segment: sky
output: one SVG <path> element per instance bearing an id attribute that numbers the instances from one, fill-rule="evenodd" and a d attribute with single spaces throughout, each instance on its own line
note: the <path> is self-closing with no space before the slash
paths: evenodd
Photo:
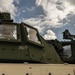
<path id="1" fill-rule="evenodd" d="M 38 30 L 40 34 L 41 35 L 47 40 L 55 39 L 62 40 L 63 36 L 62 37 L 62 33 L 65 29 L 69 29 L 69 31 L 73 34 L 75 34 L 75 0 L 0 0 L 0 11 L 3 12 L 10 12 L 11 14 L 11 16 L 14 20 L 14 22 L 24 22 L 38 29 Z"/>

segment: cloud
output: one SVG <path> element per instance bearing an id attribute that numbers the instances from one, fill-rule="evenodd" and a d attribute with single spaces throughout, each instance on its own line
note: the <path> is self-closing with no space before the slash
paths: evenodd
<path id="1" fill-rule="evenodd" d="M 26 6 L 27 11 L 34 11 L 35 9 L 36 8 L 32 6 L 31 8 L 27 8 Z"/>
<path id="2" fill-rule="evenodd" d="M 28 8 L 30 7 L 22 7 L 21 12 L 23 13 L 27 12 L 31 12 L 35 10 L 35 7 L 33 5 L 32 7 Z"/>
<path id="3" fill-rule="evenodd" d="M 14 0 L 0 0 L 0 11 L 3 12 L 10 12 L 12 17 L 16 16 L 15 15 L 15 11 L 16 13 L 17 9 L 14 4 L 14 2 L 13 4 Z"/>
<path id="4" fill-rule="evenodd" d="M 20 4 L 20 0 L 13 0 L 18 4 Z"/>
<path id="5" fill-rule="evenodd" d="M 29 22 L 30 24 L 36 26 L 34 25 L 38 25 L 38 23 L 42 22 L 37 18 L 29 18 L 31 19 L 22 20 L 27 23 Z"/>
<path id="6" fill-rule="evenodd" d="M 71 51 L 71 47 L 72 46 L 68 45 L 63 47 L 64 49 L 64 55 L 66 55 L 70 57 L 72 56 Z"/>
<path id="7" fill-rule="evenodd" d="M 67 1 L 69 0 L 66 1 L 66 0 L 63 1 L 59 0 L 36 0 L 36 2 L 37 6 L 41 6 L 43 9 L 46 16 L 45 15 L 46 20 L 51 20 L 50 23 L 51 24 L 55 25 L 59 25 L 63 24 L 59 22 L 65 18 L 67 18 L 67 15 L 71 13 L 74 14 L 75 14 L 75 6 L 72 6 L 69 1 L 71 0 Z"/>
<path id="8" fill-rule="evenodd" d="M 31 25 L 33 22 L 33 27 L 35 22 L 37 26 L 37 24 L 41 27 L 43 27 L 42 30 L 44 27 L 43 28 L 44 25 L 46 29 L 47 26 L 47 28 L 56 27 L 61 27 L 67 24 L 68 24 L 69 20 L 68 19 L 69 15 L 74 14 L 75 14 L 75 6 L 73 6 L 70 0 L 69 1 L 67 0 L 61 1 L 63 0 L 36 0 L 36 5 L 37 7 L 41 6 L 44 11 L 44 15 L 42 15 L 43 17 L 44 18 L 40 17 L 40 15 L 37 16 L 39 17 L 36 17 L 32 18 L 32 17 L 28 19 L 24 20 L 26 22 Z M 64 21 L 66 22 L 63 22 Z"/>
<path id="9" fill-rule="evenodd" d="M 37 18 L 31 18 L 29 19 L 25 19 L 27 20 L 23 19 L 22 21 L 32 26 L 33 26 L 38 29 L 41 34 L 42 30 L 42 29 L 40 25 L 41 21 L 41 19 Z"/>
<path id="10" fill-rule="evenodd" d="M 25 10 L 24 8 L 22 11 L 23 13 L 27 11 Z"/>
<path id="11" fill-rule="evenodd" d="M 52 30 L 48 30 L 47 32 L 48 33 L 43 36 L 45 38 L 43 39 L 50 40 L 55 40 L 57 38 L 55 34 Z"/>
<path id="12" fill-rule="evenodd" d="M 75 0 L 65 0 L 68 1 L 73 5 L 75 6 Z"/>

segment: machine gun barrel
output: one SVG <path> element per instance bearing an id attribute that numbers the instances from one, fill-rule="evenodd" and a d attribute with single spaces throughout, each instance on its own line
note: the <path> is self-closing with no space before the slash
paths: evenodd
<path id="1" fill-rule="evenodd" d="M 62 46 L 71 45 L 72 43 L 72 41 L 61 41 Z"/>
<path id="2" fill-rule="evenodd" d="M 75 38 L 75 35 L 70 35 L 71 37 Z"/>

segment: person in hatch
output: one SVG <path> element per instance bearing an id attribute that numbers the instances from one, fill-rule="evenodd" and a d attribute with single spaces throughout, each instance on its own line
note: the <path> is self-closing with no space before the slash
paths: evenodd
<path id="1" fill-rule="evenodd" d="M 30 29 L 29 27 L 28 36 L 29 40 L 33 41 L 37 43 L 41 43 L 40 42 L 37 35 L 37 31 L 33 29 Z"/>
<path id="2" fill-rule="evenodd" d="M 14 39 L 13 35 L 13 31 L 12 26 L 8 25 L 3 25 L 2 36 L 3 38 Z"/>

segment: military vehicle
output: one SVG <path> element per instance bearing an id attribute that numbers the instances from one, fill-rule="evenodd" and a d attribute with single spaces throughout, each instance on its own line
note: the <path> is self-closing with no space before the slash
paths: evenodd
<path id="1" fill-rule="evenodd" d="M 37 29 L 23 22 L 19 23 L 17 23 L 13 22 L 13 21 L 10 16 L 10 13 L 5 12 L 1 12 L 3 13 L 0 13 L 0 74 L 5 75 L 5 74 L 8 75 L 36 75 L 34 74 L 39 75 L 75 75 L 75 54 L 74 47 L 75 49 L 74 45 L 75 41 L 74 43 L 74 38 L 75 36 L 70 34 L 68 30 L 67 35 L 64 31 L 63 34 L 65 39 L 69 39 L 72 41 L 67 42 L 63 41 L 59 42 L 58 40 L 45 40 L 39 33 Z M 69 56 L 65 55 L 65 53 L 64 46 L 68 46 L 66 45 L 71 45 L 71 56 Z M 66 64 L 65 64 L 63 63 L 68 63 Z M 67 64 L 69 63 L 71 64 Z"/>

